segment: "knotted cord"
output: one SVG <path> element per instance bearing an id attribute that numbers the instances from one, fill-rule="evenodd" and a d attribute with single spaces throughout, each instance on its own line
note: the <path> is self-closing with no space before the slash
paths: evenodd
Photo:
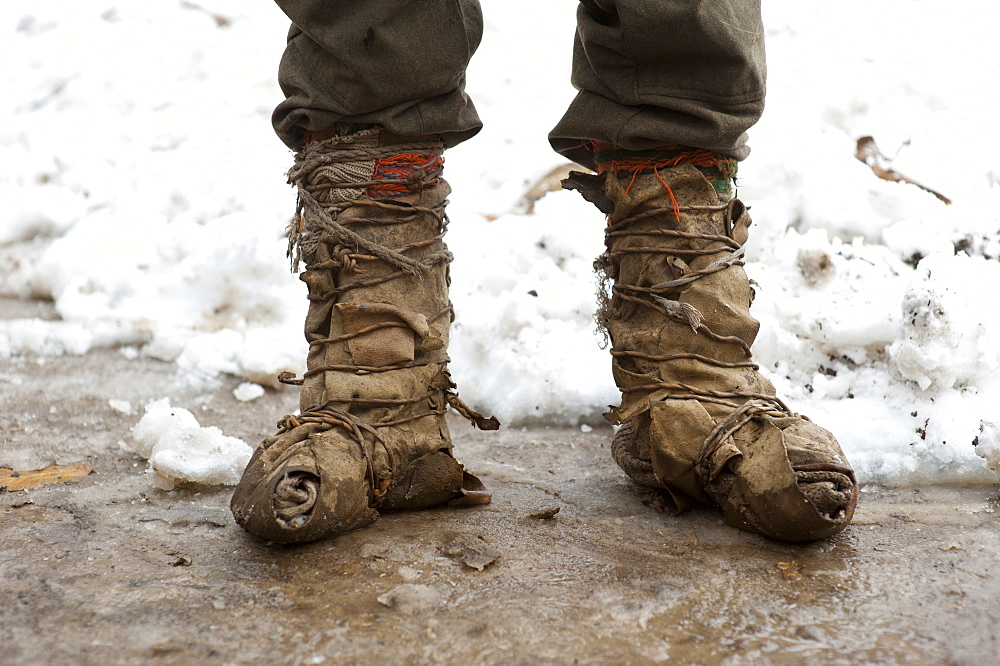
<path id="1" fill-rule="evenodd" d="M 289 229 L 289 253 L 294 271 L 305 260 L 307 271 L 329 270 L 345 274 L 365 274 L 365 264 L 382 261 L 397 269 L 387 275 L 345 282 L 334 280 L 338 286 L 321 293 L 310 293 L 309 300 L 320 303 L 337 303 L 350 290 L 376 286 L 407 276 L 421 276 L 452 261 L 443 241 L 448 222 L 444 202 L 430 207 L 395 199 L 440 186 L 443 166 L 441 141 L 377 146 L 378 130 L 369 130 L 352 135 L 306 144 L 288 173 L 289 182 L 297 187 L 298 199 L 295 215 Z M 497 419 L 488 418 L 465 405 L 451 388 L 430 387 L 426 392 L 406 398 L 380 398 L 339 395 L 282 419 L 278 424 L 279 434 L 308 423 L 343 429 L 361 447 L 373 484 L 373 505 L 382 492 L 374 470 L 374 446 L 384 443 L 378 430 L 446 413 L 448 405 L 482 429 L 498 429 Z M 438 224 L 435 235 L 394 248 L 352 230 L 350 225 L 397 225 L 427 219 L 427 215 Z M 299 380 L 291 373 L 281 373 L 279 381 L 300 386 L 304 380 L 327 372 L 388 373 L 438 364 L 446 375 L 447 356 L 441 359 L 372 366 L 349 363 L 313 366 Z M 349 333 L 310 341 L 312 347 L 342 343 L 385 328 L 410 328 L 407 323 L 386 320 Z M 281 517 L 286 520 L 309 511 L 297 499 L 308 501 L 309 483 L 298 484 L 288 481 L 286 504 Z M 344 405 L 401 408 L 371 423 L 344 409 Z M 451 305 L 427 317 L 428 324 L 453 314 Z M 316 262 L 316 250 L 322 244 L 329 248 L 330 259 Z M 426 402 L 428 408 L 406 413 L 415 406 Z M 416 250 L 424 250 L 420 259 L 409 256 Z M 350 217 L 341 215 L 352 208 Z"/>

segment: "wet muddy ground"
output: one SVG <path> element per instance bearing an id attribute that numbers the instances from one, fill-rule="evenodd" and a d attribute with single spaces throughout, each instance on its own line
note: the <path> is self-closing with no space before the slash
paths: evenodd
<path id="1" fill-rule="evenodd" d="M 673 518 L 650 507 L 609 458 L 610 429 L 516 428 L 481 435 L 454 421 L 457 455 L 495 491 L 488 507 L 385 515 L 372 527 L 330 541 L 288 548 L 257 542 L 235 526 L 227 508 L 230 489 L 157 490 L 144 473 L 145 463 L 121 447 L 139 416 L 113 410 L 108 399 L 129 401 L 135 407 L 162 396 L 194 412 L 201 422 L 253 443 L 269 434 L 275 420 L 296 407 L 293 392 L 274 392 L 247 404 L 233 399 L 236 378 L 196 387 L 177 378 L 175 366 L 147 359 L 128 360 L 119 350 L 101 350 L 80 357 L 17 360 L 0 367 L 0 467 L 87 463 L 96 473 L 80 480 L 29 491 L 0 492 L 0 663 L 65 664 L 144 663 L 450 663 L 965 664 L 1000 663 L 1000 509 L 996 487 L 865 488 L 854 526 L 830 541 L 805 545 L 782 544 L 733 530 L 707 510 Z"/>

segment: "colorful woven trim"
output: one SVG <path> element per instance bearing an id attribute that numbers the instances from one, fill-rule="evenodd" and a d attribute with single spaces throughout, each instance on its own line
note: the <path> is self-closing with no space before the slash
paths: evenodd
<path id="1" fill-rule="evenodd" d="M 644 150 L 628 150 L 613 144 L 595 141 L 586 143 L 587 148 L 594 152 L 594 160 L 598 174 L 608 171 L 618 175 L 623 172 L 636 174 L 690 163 L 701 171 L 712 185 L 722 202 L 729 202 L 734 196 L 734 180 L 739 166 L 735 159 L 709 150 L 677 145 Z"/>
<path id="2" fill-rule="evenodd" d="M 438 176 L 443 169 L 444 159 L 440 152 L 430 154 L 402 153 L 377 160 L 372 181 L 385 181 L 368 187 L 365 193 L 369 198 L 394 198 L 413 194 L 415 191 L 437 187 L 440 183 Z"/>

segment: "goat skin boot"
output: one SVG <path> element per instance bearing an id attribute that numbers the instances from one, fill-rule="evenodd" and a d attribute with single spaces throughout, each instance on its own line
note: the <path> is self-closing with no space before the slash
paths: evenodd
<path id="1" fill-rule="evenodd" d="M 482 429 L 496 429 L 500 424 L 473 411 L 458 399 L 448 372 L 446 351 L 453 312 L 448 295 L 448 265 L 452 257 L 444 243 L 448 186 L 442 175 L 441 143 L 430 140 L 405 142 L 373 128 L 309 143 L 298 153 L 288 181 L 298 187 L 298 208 L 289 234 L 294 271 L 301 260 L 306 266 L 300 277 L 307 285 L 310 303 L 304 330 L 310 346 L 306 372 L 300 381 L 285 375 L 284 382 L 301 384 L 300 413 L 280 420 L 277 434 L 259 444 L 230 502 L 237 523 L 254 535 L 279 544 L 327 538 L 371 524 L 382 511 L 420 509 L 443 505 L 466 506 L 490 503 L 490 492 L 454 459 L 445 414 L 449 404 Z"/>
<path id="2" fill-rule="evenodd" d="M 613 286 L 604 295 L 597 317 L 610 339 L 614 377 L 622 393 L 621 405 L 605 415 L 612 424 L 621 425 L 612 442 L 613 458 L 636 483 L 659 490 L 667 509 L 676 514 L 696 504 L 719 505 L 728 524 L 780 540 L 805 541 L 828 537 L 842 531 L 851 520 L 859 495 L 854 474 L 833 434 L 788 409 L 752 361 L 750 349 L 760 326 L 748 311 L 754 294 L 743 267 L 743 248 L 751 221 L 744 204 L 727 196 L 732 181 L 726 177 L 722 188 L 705 178 L 706 171 L 682 160 L 679 165 L 662 168 L 611 168 L 597 175 L 573 174 L 563 185 L 577 190 L 608 215 L 606 251 L 594 265 Z"/>

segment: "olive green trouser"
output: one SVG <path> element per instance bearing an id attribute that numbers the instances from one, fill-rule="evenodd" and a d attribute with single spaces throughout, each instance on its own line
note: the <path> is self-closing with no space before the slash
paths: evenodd
<path id="1" fill-rule="evenodd" d="M 591 154 L 582 147 L 585 140 L 612 143 L 634 151 L 676 144 L 709 149 L 741 159 L 747 156 L 746 132 L 759 118 L 763 110 L 766 72 L 759 0 L 580 0 L 571 80 L 579 92 L 549 137 L 554 149 L 588 167 Z M 405 136 L 439 134 L 449 148 L 475 135 L 483 125 L 465 89 L 465 70 L 481 39 L 483 26 L 479 0 L 276 0 L 293 23 L 279 70 L 279 81 L 286 98 L 273 112 L 275 132 L 290 148 L 299 149 L 307 131 L 324 131 L 339 122 L 379 124 L 394 134 Z"/>

